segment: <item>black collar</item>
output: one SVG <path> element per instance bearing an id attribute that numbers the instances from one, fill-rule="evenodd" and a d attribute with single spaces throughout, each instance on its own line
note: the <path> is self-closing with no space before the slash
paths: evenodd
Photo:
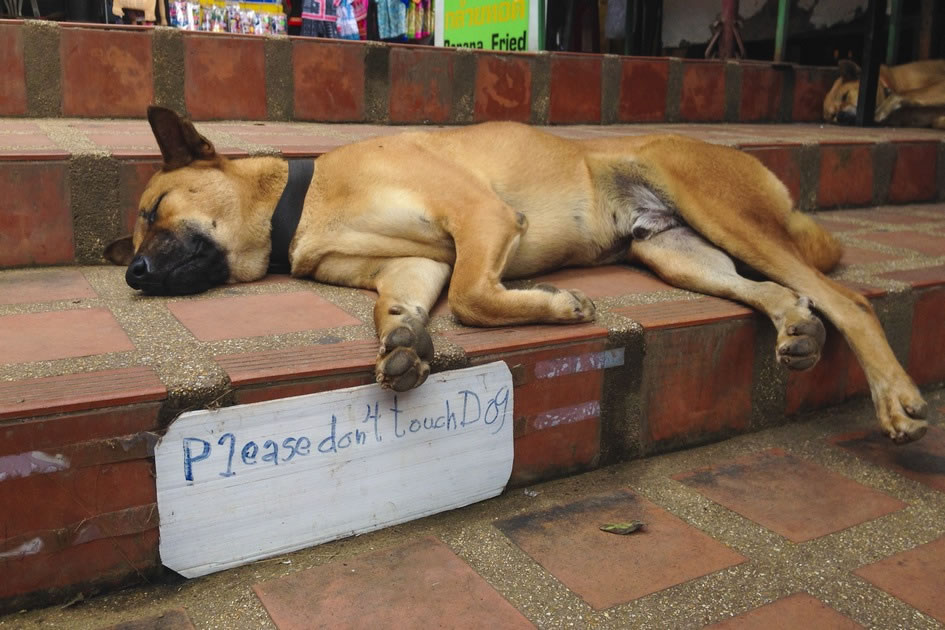
<path id="1" fill-rule="evenodd" d="M 288 159 L 288 180 L 271 219 L 271 252 L 269 261 L 268 272 L 274 274 L 286 274 L 291 272 L 289 257 L 289 247 L 296 231 L 301 215 L 306 195 L 314 173 L 314 159 Z"/>

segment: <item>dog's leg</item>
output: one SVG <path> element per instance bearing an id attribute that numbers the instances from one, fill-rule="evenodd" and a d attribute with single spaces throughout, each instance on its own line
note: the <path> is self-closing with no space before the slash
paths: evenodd
<path id="1" fill-rule="evenodd" d="M 885 339 L 884 331 L 868 301 L 858 294 L 840 285 L 793 257 L 780 258 L 775 246 L 755 250 L 759 269 L 793 291 L 771 282 L 754 283 L 732 273 L 733 268 L 719 264 L 719 255 L 728 258 L 725 253 L 709 254 L 706 249 L 714 249 L 688 228 L 677 228 L 647 240 L 632 243 L 631 257 L 646 263 L 657 273 L 676 286 L 741 301 L 758 308 L 769 315 L 778 327 L 778 356 L 782 357 L 781 347 L 786 341 L 785 354 L 802 357 L 797 364 L 803 367 L 812 353 L 806 351 L 816 343 L 818 355 L 824 332 L 815 317 L 809 314 L 809 298 L 846 338 L 866 373 L 878 418 L 884 431 L 899 444 L 922 438 L 929 425 L 920 419 L 926 417 L 927 405 L 920 393 L 899 363 Z M 790 305 L 790 299 L 795 300 L 793 310 Z M 793 290 L 805 297 L 797 298 Z M 678 230 L 688 230 L 688 236 Z"/>
<path id="2" fill-rule="evenodd" d="M 633 241 L 629 257 L 646 265 L 666 281 L 674 286 L 738 301 L 749 305 L 766 314 L 772 321 L 777 331 L 776 360 L 792 370 L 805 370 L 811 368 L 819 361 L 825 337 L 824 325 L 810 310 L 810 300 L 781 285 L 767 281 L 759 282 L 748 279 L 738 274 L 733 260 L 723 251 L 711 244 L 690 228 L 683 226 L 665 231 L 645 240 Z"/>
<path id="3" fill-rule="evenodd" d="M 375 372 L 377 381 L 384 387 L 399 391 L 405 391 L 420 385 L 426 380 L 430 370 L 429 364 L 433 357 L 433 342 L 425 327 L 429 320 L 429 312 L 449 278 L 451 269 L 448 264 L 424 258 L 400 258 L 385 261 L 376 277 L 375 287 L 379 296 L 374 308 L 374 322 L 380 342 Z"/>
<path id="4" fill-rule="evenodd" d="M 595 313 L 594 304 L 578 290 L 562 290 L 550 285 L 539 285 L 530 289 L 506 289 L 501 282 L 503 272 L 527 228 L 525 216 L 502 204 L 483 205 L 481 209 L 458 216 L 452 231 L 456 252 L 456 260 L 449 290 L 450 309 L 464 325 L 491 326 L 536 323 L 577 323 L 593 320 Z"/>

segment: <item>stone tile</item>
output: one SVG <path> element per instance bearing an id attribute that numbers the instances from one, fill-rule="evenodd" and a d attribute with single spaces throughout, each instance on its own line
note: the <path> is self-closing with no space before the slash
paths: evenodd
<path id="1" fill-rule="evenodd" d="M 851 265 L 866 264 L 893 260 L 897 260 L 898 257 L 887 253 L 846 245 L 844 245 L 843 257 L 840 262 L 844 265 Z"/>
<path id="2" fill-rule="evenodd" d="M 0 275 L 0 304 L 20 304 L 66 300 L 79 300 L 99 297 L 79 270 L 61 269 L 7 271 Z"/>
<path id="3" fill-rule="evenodd" d="M 783 182 L 794 200 L 798 200 L 800 195 L 800 168 L 793 147 L 744 147 L 744 151 L 757 158 Z"/>
<path id="4" fill-rule="evenodd" d="M 934 288 L 920 291 L 915 295 L 908 367 L 908 371 L 918 384 L 936 383 L 945 380 L 945 325 L 943 325 L 943 313 L 945 313 L 945 288 Z"/>
<path id="5" fill-rule="evenodd" d="M 194 627 L 184 609 L 173 609 L 152 617 L 124 622 L 111 626 L 102 630 L 193 630 Z"/>
<path id="6" fill-rule="evenodd" d="M 755 339 L 755 323 L 752 319 L 710 325 L 651 331 L 645 333 L 646 354 L 644 358 L 641 403 L 644 419 L 645 434 L 651 443 L 664 447 L 704 441 L 723 433 L 747 430 L 751 412 L 751 397 Z"/>
<path id="7" fill-rule="evenodd" d="M 787 378 L 785 413 L 789 415 L 802 411 L 821 408 L 839 403 L 855 395 L 867 393 L 869 390 L 865 375 L 855 355 L 842 335 L 830 322 L 824 321 L 827 334 L 820 361 L 811 369 L 803 372 L 789 371 Z"/>
<path id="8" fill-rule="evenodd" d="M 779 115 L 783 86 L 783 72 L 766 64 L 762 65 L 742 64 L 742 75 L 741 98 L 739 112 L 739 121 L 745 122 L 762 121 L 776 121 Z"/>
<path id="9" fill-rule="evenodd" d="M 795 82 L 793 95 L 792 118 L 793 122 L 821 122 L 823 117 L 823 102 L 838 74 L 837 69 L 817 68 L 806 68 L 799 66 L 795 66 Z"/>
<path id="10" fill-rule="evenodd" d="M 134 346 L 109 310 L 101 308 L 8 315 L 0 318 L 0 346 L 3 350 L 0 363 L 21 363 L 69 358 L 133 350 Z"/>
<path id="11" fill-rule="evenodd" d="M 531 66 L 528 59 L 518 56 L 489 55 L 477 55 L 476 79 L 474 97 L 474 120 L 478 122 L 492 120 L 510 120 L 522 122 L 529 122 L 531 110 Z"/>
<path id="12" fill-rule="evenodd" d="M 117 116 L 140 117 L 154 100 L 151 46 L 151 33 L 147 31 L 120 31 L 113 29 L 66 28 L 60 31 L 60 46 L 62 81 L 62 113 L 67 116 Z"/>
<path id="13" fill-rule="evenodd" d="M 673 478 L 697 490 L 703 495 L 795 543 L 804 542 L 854 526 L 906 507 L 903 502 L 832 472 L 815 463 L 800 459 L 779 449 L 770 449 L 716 465 L 676 475 Z"/>
<path id="14" fill-rule="evenodd" d="M 837 215 L 840 216 L 886 224 L 901 225 L 926 224 L 935 220 L 931 218 L 913 211 L 914 206 L 909 206 L 897 208 L 886 206 L 885 207 L 838 211 Z"/>
<path id="15" fill-rule="evenodd" d="M 0 24 L 0 116 L 24 115 L 27 111 L 26 82 L 23 46 L 23 30 L 18 24 Z"/>
<path id="16" fill-rule="evenodd" d="M 402 47 L 394 47 L 390 49 L 389 62 L 389 112 L 391 123 L 445 123 L 450 120 L 452 108 L 452 85 L 454 78 L 453 61 L 456 53 L 451 49 L 445 49 Z"/>
<path id="17" fill-rule="evenodd" d="M 222 355 L 214 358 L 226 372 L 232 384 L 238 386 L 332 375 L 346 372 L 372 370 L 376 361 L 378 342 L 374 339 L 369 340 L 311 345 L 258 352 Z"/>
<path id="18" fill-rule="evenodd" d="M 821 145 L 821 159 L 817 202 L 820 207 L 828 207 L 846 205 L 865 205 L 871 203 L 873 192 L 873 173 L 872 148 L 868 145 Z"/>
<path id="19" fill-rule="evenodd" d="M 797 593 L 707 627 L 703 630 L 748 630 L 755 629 L 776 630 L 795 630 L 800 628 L 842 630 L 854 630 L 864 627 L 836 611 L 817 599 L 805 593 Z"/>
<path id="20" fill-rule="evenodd" d="M 683 120 L 706 122 L 723 120 L 725 108 L 725 66 L 722 62 L 688 60 L 684 62 L 682 92 L 680 104 L 680 115 Z"/>
<path id="21" fill-rule="evenodd" d="M 945 284 L 945 264 L 932 267 L 928 267 L 883 273 L 880 276 L 908 283 L 914 288 L 924 288 L 938 285 Z"/>
<path id="22" fill-rule="evenodd" d="M 936 178 L 938 151 L 939 142 L 923 142 L 921 143 L 893 143 L 897 150 L 888 195 L 890 201 L 898 203 L 922 201 L 934 199 L 938 192 L 938 186 Z"/>
<path id="23" fill-rule="evenodd" d="M 933 617 L 941 622 L 945 623 L 945 600 L 942 596 L 942 586 L 945 582 L 945 536 L 931 542 L 889 557 L 871 565 L 859 568 L 854 573 L 924 613 Z"/>
<path id="24" fill-rule="evenodd" d="M 604 266 L 602 267 L 565 269 L 534 278 L 536 282 L 548 283 L 563 289 L 576 289 L 582 291 L 590 298 L 618 296 L 674 290 L 672 286 L 667 284 L 650 274 L 624 266 Z"/>
<path id="25" fill-rule="evenodd" d="M 566 504 L 498 521 L 496 527 L 556 578 L 595 609 L 609 608 L 709 574 L 745 561 L 742 556 L 644 498 L 627 491 L 588 497 Z M 600 531 L 600 525 L 634 520 L 645 522 L 645 529 L 628 536 L 620 536 Z"/>
<path id="26" fill-rule="evenodd" d="M 618 122 L 652 122 L 666 120 L 666 102 L 668 87 L 669 61 L 664 59 L 643 59 L 621 58 L 620 99 L 617 112 Z"/>
<path id="27" fill-rule="evenodd" d="M 501 328 L 465 328 L 444 332 L 443 336 L 461 347 L 470 356 L 477 356 L 508 352 L 543 346 L 550 346 L 564 343 L 584 341 L 595 338 L 602 339 L 607 337 L 608 329 L 592 324 L 565 325 L 543 325 L 520 326 Z"/>
<path id="28" fill-rule="evenodd" d="M 906 231 L 884 232 L 876 232 L 859 235 L 858 238 L 866 239 L 893 247 L 912 249 L 928 256 L 945 256 L 945 237 L 917 231 L 907 230 Z"/>
<path id="29" fill-rule="evenodd" d="M 170 312 L 201 341 L 210 341 L 315 330 L 363 323 L 327 300 L 309 292 L 302 291 L 291 293 L 198 299 L 167 303 Z"/>
<path id="30" fill-rule="evenodd" d="M 294 117 L 298 120 L 343 121 L 363 121 L 365 108 L 364 91 L 364 62 L 366 47 L 343 43 L 327 43 L 323 41 L 300 38 L 292 41 Z"/>
<path id="31" fill-rule="evenodd" d="M 751 317 L 755 311 L 731 301 L 710 297 L 682 300 L 663 301 L 650 304 L 643 304 L 613 309 L 613 312 L 637 321 L 647 330 L 655 330 L 663 328 L 676 328 L 690 326 L 699 326 L 704 324 L 735 319 L 743 319 Z"/>
<path id="32" fill-rule="evenodd" d="M 369 628 L 441 628 L 447 619 L 451 628 L 466 628 L 478 630 L 482 628 L 534 628 L 528 620 L 444 544 L 433 538 L 427 537 L 413 543 L 319 566 L 278 579 L 256 584 L 253 589 L 280 630 L 328 628 L 333 630 Z"/>
<path id="33" fill-rule="evenodd" d="M 41 264 L 67 264 L 75 261 L 68 168 L 64 162 L 26 163 L 28 162 L 5 164 L 0 171 L 0 267 L 23 266 Z"/>
<path id="34" fill-rule="evenodd" d="M 917 481 L 945 493 L 945 429 L 932 426 L 921 440 L 904 445 L 893 444 L 884 433 L 877 430 L 863 431 L 837 435 L 830 438 L 830 442 L 852 452 L 861 458 L 890 469 L 910 479 Z"/>
<path id="35" fill-rule="evenodd" d="M 602 72 L 600 55 L 560 53 L 552 56 L 550 65 L 551 81 L 550 90 L 549 123 L 556 124 L 601 123 L 601 90 Z"/>
<path id="36" fill-rule="evenodd" d="M 263 38 L 224 36 L 207 36 L 203 34 L 184 34 L 184 68 L 185 102 L 189 115 L 195 120 L 222 119 L 263 120 L 267 118 L 264 43 Z"/>

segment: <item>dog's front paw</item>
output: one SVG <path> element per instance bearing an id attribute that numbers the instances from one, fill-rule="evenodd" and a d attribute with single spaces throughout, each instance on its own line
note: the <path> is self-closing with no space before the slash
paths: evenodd
<path id="1" fill-rule="evenodd" d="M 777 348 L 776 352 L 778 361 L 790 369 L 800 371 L 810 369 L 819 361 L 826 336 L 826 331 L 820 319 L 810 311 L 810 301 L 803 297 L 798 299 L 794 312 L 788 314 L 783 328 L 779 331 Z"/>
<path id="2" fill-rule="evenodd" d="M 918 440 L 924 436 L 929 426 L 925 419 L 928 413 L 928 405 L 916 388 L 910 383 L 900 383 L 898 387 L 893 387 L 876 401 L 877 412 L 881 424 L 888 436 L 897 444 L 903 444 Z"/>
<path id="3" fill-rule="evenodd" d="M 421 322 L 414 318 L 403 318 L 401 324 L 382 338 L 375 370 L 376 380 L 382 387 L 401 392 L 417 387 L 425 381 L 430 371 L 429 363 L 433 356 L 433 345 L 431 337 Z"/>
<path id="4" fill-rule="evenodd" d="M 542 283 L 534 286 L 533 288 L 544 292 L 553 294 L 551 298 L 551 305 L 553 312 L 552 321 L 563 323 L 578 323 L 592 321 L 596 315 L 596 308 L 593 302 L 581 291 L 574 289 L 560 289 L 550 284 Z"/>

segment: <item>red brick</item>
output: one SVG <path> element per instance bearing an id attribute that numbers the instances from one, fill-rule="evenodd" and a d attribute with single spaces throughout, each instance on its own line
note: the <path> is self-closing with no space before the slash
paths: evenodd
<path id="1" fill-rule="evenodd" d="M 765 121 L 773 121 L 778 119 L 783 87 L 783 75 L 780 71 L 768 65 L 758 65 L 742 64 L 741 100 L 738 119 L 742 122 Z"/>
<path id="2" fill-rule="evenodd" d="M 764 628 L 768 630 L 787 630 L 803 628 L 815 629 L 819 628 L 835 630 L 854 630 L 864 627 L 806 593 L 797 593 L 707 627 L 703 630 L 748 630 Z"/>
<path id="3" fill-rule="evenodd" d="M 923 142 L 921 143 L 893 143 L 897 150 L 888 195 L 889 200 L 896 203 L 913 202 L 934 199 L 939 191 L 936 178 L 938 149 L 939 142 Z"/>
<path id="4" fill-rule="evenodd" d="M 793 414 L 799 411 L 817 409 L 836 404 L 852 396 L 868 392 L 869 388 L 865 375 L 855 355 L 840 332 L 829 323 L 825 322 L 827 333 L 826 342 L 822 350 L 821 360 L 812 369 L 802 372 L 790 371 L 788 375 L 786 394 L 786 414 Z"/>
<path id="5" fill-rule="evenodd" d="M 476 80 L 474 102 L 474 118 L 476 122 L 492 120 L 509 120 L 523 122 L 528 122 L 531 114 L 531 68 L 529 60 L 523 57 L 487 54 L 477 55 Z"/>
<path id="6" fill-rule="evenodd" d="M 25 66 L 23 48 L 23 28 L 17 24 L 0 24 L 0 116 L 22 115 L 27 113 Z"/>
<path id="7" fill-rule="evenodd" d="M 46 269 L 42 270 L 7 271 L 0 278 L 0 304 L 20 304 L 66 300 L 79 300 L 99 297 L 80 271 L 67 269 Z"/>
<path id="8" fill-rule="evenodd" d="M 571 503 L 498 521 L 495 526 L 567 587 L 595 609 L 610 608 L 740 563 L 745 558 L 645 499 L 625 490 L 609 494 L 586 497 Z M 644 521 L 646 528 L 629 536 L 620 536 L 600 531 L 601 524 L 632 521 Z"/>
<path id="9" fill-rule="evenodd" d="M 149 460 L 129 461 L 82 468 L 71 468 L 59 472 L 18 477 L 0 482 L 0 505 L 12 506 L 22 504 L 25 498 L 31 498 L 28 508 L 4 511 L 0 516 L 0 529 L 7 538 L 35 531 L 61 528 L 97 515 L 156 502 L 153 461 Z"/>
<path id="10" fill-rule="evenodd" d="M 646 434 L 651 442 L 689 442 L 702 440 L 719 432 L 740 431 L 747 428 L 751 412 L 751 390 L 756 326 L 752 320 L 678 329 L 646 332 L 641 405 L 646 422 Z"/>
<path id="11" fill-rule="evenodd" d="M 613 312 L 637 321 L 647 330 L 655 330 L 665 328 L 677 328 L 691 326 L 699 326 L 709 323 L 749 318 L 753 315 L 753 311 L 732 301 L 709 297 L 703 297 L 690 300 L 678 300 L 657 302 L 613 309 Z"/>
<path id="12" fill-rule="evenodd" d="M 945 584 L 945 536 L 928 543 L 889 557 L 876 563 L 859 568 L 854 573 L 917 609 L 945 624 L 945 600 L 942 596 L 942 584 Z"/>
<path id="13" fill-rule="evenodd" d="M 460 558 L 438 540 L 428 537 L 409 544 L 319 566 L 282 578 L 256 584 L 253 589 L 280 630 L 327 628 L 334 630 L 366 628 L 441 628 L 447 619 L 450 628 L 478 630 L 482 628 L 533 628 L 531 623 Z"/>
<path id="14" fill-rule="evenodd" d="M 160 403 L 145 403 L 63 415 L 32 418 L 0 424 L 0 455 L 16 454 L 37 450 L 51 450 L 56 451 L 69 445 L 99 438 L 111 438 L 157 429 Z"/>
<path id="15" fill-rule="evenodd" d="M 0 267 L 21 266 L 40 264 L 67 264 L 75 261 L 68 169 L 64 162 L 48 162 L 44 163 L 6 163 L 0 170 Z"/>
<path id="16" fill-rule="evenodd" d="M 744 151 L 758 159 L 782 181 L 787 188 L 793 200 L 798 200 L 800 195 L 800 167 L 797 161 L 794 148 L 789 146 L 783 147 L 745 147 Z"/>
<path id="17" fill-rule="evenodd" d="M 45 360 L 52 360 L 134 350 L 134 346 L 109 310 L 102 308 L 19 314 L 0 317 L 0 347 L 4 348 L 1 363 L 22 363 Z"/>
<path id="18" fill-rule="evenodd" d="M 618 122 L 652 122 L 666 120 L 666 102 L 668 87 L 669 61 L 658 59 L 643 59 L 621 58 L 621 78 L 618 108 Z"/>
<path id="19" fill-rule="evenodd" d="M 243 404 L 292 397 L 376 383 L 373 370 L 355 374 L 324 378 L 294 383 L 287 383 L 238 389 L 235 393 L 235 399 L 238 404 Z"/>
<path id="20" fill-rule="evenodd" d="M 290 293 L 214 298 L 207 298 L 167 303 L 171 313 L 201 341 L 211 341 L 323 329 L 363 323 L 326 300 L 310 292 L 300 291 Z"/>
<path id="21" fill-rule="evenodd" d="M 918 231 L 909 230 L 905 231 L 865 233 L 857 237 L 870 240 L 889 246 L 914 250 L 929 256 L 945 256 L 945 236 L 940 236 Z"/>
<path id="22" fill-rule="evenodd" d="M 119 164 L 119 193 L 120 215 L 125 232 L 129 234 L 133 232 L 134 226 L 139 214 L 140 197 L 152 176 L 162 168 L 162 160 L 121 160 Z"/>
<path id="23" fill-rule="evenodd" d="M 883 273 L 880 276 L 908 283 L 914 288 L 925 288 L 933 286 L 945 284 L 945 265 L 938 265 L 938 266 Z"/>
<path id="24" fill-rule="evenodd" d="M 887 435 L 877 430 L 857 432 L 833 436 L 830 440 L 833 444 L 851 451 L 861 458 L 893 470 L 897 473 L 945 493 L 945 429 L 932 426 L 920 441 L 904 445 L 898 445 L 891 442 Z"/>
<path id="25" fill-rule="evenodd" d="M 779 449 L 770 449 L 716 465 L 677 475 L 673 478 L 693 488 L 717 503 L 796 543 L 804 542 L 857 525 L 904 508 L 903 502 L 853 481 L 813 463 L 785 453 Z"/>
<path id="26" fill-rule="evenodd" d="M 674 288 L 648 273 L 622 266 L 617 265 L 588 268 L 577 268 L 565 269 L 534 278 L 536 282 L 549 283 L 563 289 L 577 289 L 583 292 L 590 298 L 608 297 L 673 290 Z"/>
<path id="27" fill-rule="evenodd" d="M 363 45 L 294 39 L 292 43 L 294 106 L 294 117 L 298 120 L 339 121 L 362 121 L 364 117 L 364 58 L 366 49 Z"/>
<path id="28" fill-rule="evenodd" d="M 515 438 L 513 466 L 508 486 L 514 487 L 584 471 L 597 466 L 600 449 L 600 423 L 598 406 L 597 415 L 577 422 L 570 422 L 521 435 Z"/>
<path id="29" fill-rule="evenodd" d="M 223 36 L 209 36 L 202 34 L 184 34 L 185 101 L 188 113 L 192 118 L 200 120 L 217 119 L 239 119 L 258 120 L 267 118 L 264 43 L 263 38 Z"/>
<path id="30" fill-rule="evenodd" d="M 908 371 L 918 384 L 934 383 L 945 380 L 945 327 L 942 322 L 945 311 L 945 288 L 923 290 L 916 295 L 913 310 L 913 314 Z"/>
<path id="31" fill-rule="evenodd" d="M 684 63 L 682 91 L 680 106 L 680 116 L 687 121 L 720 121 L 724 118 L 725 104 L 725 67 L 723 63 L 686 60 Z"/>
<path id="32" fill-rule="evenodd" d="M 105 584 L 112 585 L 141 581 L 143 572 L 154 572 L 160 565 L 158 554 L 158 529 L 152 529 L 142 533 L 93 541 L 49 554 L 42 553 L 10 559 L 0 559 L 0 570 L 6 578 L 0 582 L 0 598 L 25 595 L 42 591 L 52 591 L 70 586 L 80 586 L 88 592 L 90 586 Z"/>
<path id="33" fill-rule="evenodd" d="M 391 123 L 445 123 L 449 121 L 452 108 L 452 85 L 454 81 L 454 71 L 453 62 L 456 53 L 451 49 L 443 49 L 400 47 L 391 47 L 389 59 L 389 111 Z"/>
<path id="34" fill-rule="evenodd" d="M 817 200 L 820 207 L 829 207 L 843 205 L 864 205 L 871 202 L 873 191 L 873 167 L 871 146 L 866 145 L 821 145 L 821 160 Z"/>
<path id="35" fill-rule="evenodd" d="M 155 616 L 130 621 L 122 622 L 102 630 L 193 630 L 194 627 L 184 609 L 175 609 L 167 611 Z"/>
<path id="36" fill-rule="evenodd" d="M 221 355 L 214 358 L 226 372 L 232 384 L 238 386 L 332 375 L 369 370 L 373 370 L 377 354 L 378 342 L 374 340 L 359 341 L 296 347 L 260 352 Z"/>
<path id="37" fill-rule="evenodd" d="M 550 67 L 550 89 L 549 122 L 556 124 L 597 123 L 601 122 L 601 57 L 597 55 L 560 53 L 552 56 Z"/>
<path id="38" fill-rule="evenodd" d="M 835 69 L 821 68 L 807 68 L 795 66 L 795 80 L 793 97 L 792 118 L 793 122 L 816 122 L 823 120 L 823 102 L 838 74 Z"/>
<path id="39" fill-rule="evenodd" d="M 140 117 L 154 98 L 150 31 L 133 32 L 101 29 L 67 28 L 60 31 L 60 48 L 62 76 L 62 111 L 65 116 L 119 116 Z"/>
<path id="40" fill-rule="evenodd" d="M 608 333 L 607 329 L 591 324 L 554 326 L 550 325 L 520 326 L 501 328 L 466 328 L 444 332 L 443 336 L 459 346 L 470 356 L 510 352 L 527 348 L 556 345 L 563 343 L 583 341 L 596 338 L 606 338 Z"/>

